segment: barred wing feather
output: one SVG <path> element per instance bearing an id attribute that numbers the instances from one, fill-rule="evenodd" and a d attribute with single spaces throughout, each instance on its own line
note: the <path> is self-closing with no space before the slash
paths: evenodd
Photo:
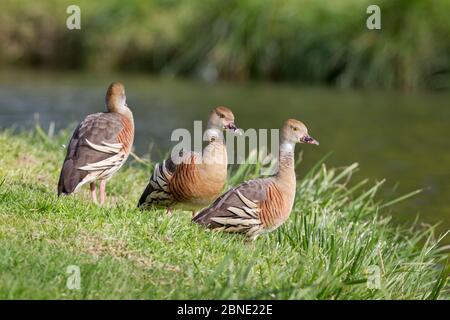
<path id="1" fill-rule="evenodd" d="M 266 201 L 267 193 L 267 188 L 271 180 L 269 178 L 265 179 L 252 180 L 244 183 L 228 191 L 216 200 L 211 206 L 200 211 L 193 219 L 194 222 L 204 225 L 212 229 L 228 232 L 234 232 L 243 233 L 250 237 L 256 237 L 263 229 L 263 224 L 261 220 L 261 204 Z"/>

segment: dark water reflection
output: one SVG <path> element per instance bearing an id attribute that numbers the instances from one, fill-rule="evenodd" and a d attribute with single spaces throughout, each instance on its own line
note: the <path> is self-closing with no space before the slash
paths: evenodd
<path id="1" fill-rule="evenodd" d="M 51 74 L 20 72 L 2 72 L 0 79 L 0 127 L 8 127 L 15 124 L 21 127 L 31 127 L 34 122 L 34 113 L 39 113 L 41 122 L 45 127 L 54 120 L 57 129 L 73 124 L 88 114 L 103 110 L 104 93 L 109 82 L 120 79 L 126 86 L 129 106 L 133 109 L 136 125 L 136 152 L 140 154 L 147 153 L 150 141 L 154 141 L 158 149 L 165 153 L 171 145 L 170 134 L 173 129 L 182 127 L 191 129 L 193 120 L 204 120 L 211 108 L 217 105 L 227 105 L 234 111 L 238 125 L 243 128 L 278 128 L 287 117 L 302 119 L 308 126 L 311 134 L 321 142 L 320 148 L 305 147 L 304 161 L 298 172 L 300 176 L 318 160 L 332 150 L 332 156 L 326 161 L 329 166 L 340 166 L 358 162 L 361 166 L 357 179 L 369 178 L 375 181 L 387 178 L 386 196 L 398 182 L 397 195 L 421 188 L 425 190 L 422 194 L 392 209 L 393 216 L 401 220 L 413 220 L 419 212 L 421 221 L 432 224 L 443 221 L 438 231 L 443 232 L 450 229 L 450 93 L 420 93 L 408 94 L 384 92 L 356 92 L 309 88 L 286 85 L 257 84 L 241 85 L 230 84 L 210 85 L 194 81 L 155 79 L 142 76 L 95 76 L 83 74 Z"/>

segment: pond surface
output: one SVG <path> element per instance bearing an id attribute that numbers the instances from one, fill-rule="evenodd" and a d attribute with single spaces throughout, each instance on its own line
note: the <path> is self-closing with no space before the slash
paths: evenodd
<path id="1" fill-rule="evenodd" d="M 25 128 L 34 126 L 34 114 L 39 113 L 41 124 L 46 128 L 50 122 L 56 122 L 56 129 L 72 126 L 88 114 L 103 111 L 105 89 L 111 81 L 122 81 L 126 87 L 128 104 L 133 110 L 136 127 L 135 145 L 137 155 L 148 153 L 150 143 L 154 142 L 156 148 L 164 155 L 174 143 L 170 141 L 170 134 L 175 127 L 193 129 L 193 120 L 205 120 L 213 106 L 228 105 L 236 116 L 236 123 L 243 128 L 278 128 L 286 118 L 298 118 L 306 123 L 312 136 L 320 141 L 320 147 L 304 147 L 304 160 L 297 171 L 299 178 L 317 161 L 329 152 L 333 152 L 326 162 L 328 166 L 343 166 L 356 162 L 360 163 L 360 170 L 355 178 L 359 180 L 366 178 L 376 181 L 386 178 L 387 182 L 382 196 L 390 196 L 396 186 L 395 196 L 418 189 L 423 189 L 422 193 L 392 208 L 392 216 L 399 221 L 414 220 L 419 213 L 422 223 L 434 224 L 441 221 L 438 231 L 442 233 L 450 228 L 450 93 L 412 93 L 348 91 L 299 87 L 294 85 L 266 84 L 236 84 L 226 83 L 212 85 L 190 80 L 158 79 L 140 75 L 98 75 L 71 73 L 50 73 L 15 71 L 3 72 L 0 76 L 0 128 L 14 125 Z M 448 236 L 445 243 L 450 243 Z"/>

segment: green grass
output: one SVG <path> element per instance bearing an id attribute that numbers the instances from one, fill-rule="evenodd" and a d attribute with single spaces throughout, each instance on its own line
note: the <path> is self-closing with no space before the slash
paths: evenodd
<path id="1" fill-rule="evenodd" d="M 282 227 L 252 243 L 247 243 L 239 236 L 205 231 L 190 222 L 190 213 L 177 212 L 169 219 L 163 211 L 141 212 L 135 208 L 138 197 L 146 184 L 151 167 L 131 159 L 127 164 L 110 182 L 108 188 L 109 198 L 106 206 L 99 207 L 90 203 L 88 191 L 84 190 L 75 196 L 57 198 L 56 187 L 60 167 L 65 151 L 61 145 L 67 142 L 67 131 L 50 139 L 40 128 L 33 132 L 17 133 L 7 130 L 0 133 L 0 299 L 54 299 L 69 298 L 82 299 L 131 298 L 144 299 L 211 298 L 288 299 L 449 299 L 445 254 L 431 228 L 418 226 L 404 227 L 395 226 L 382 214 L 388 212 L 374 199 L 380 184 L 350 182 L 357 165 L 331 170 L 319 163 L 299 184 L 294 210 L 290 218 Z M 67 277 L 66 270 L 69 265 L 78 265 L 81 271 L 81 290 L 69 290 L 66 286 Z M 374 266 L 378 267 L 381 274 L 381 289 L 367 287 L 368 271 Z M 247 167 L 232 178 L 236 182 L 255 173 L 255 168 Z"/>

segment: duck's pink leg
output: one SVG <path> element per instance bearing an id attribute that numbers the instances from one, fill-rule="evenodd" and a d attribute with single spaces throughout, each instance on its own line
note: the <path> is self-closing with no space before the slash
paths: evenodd
<path id="1" fill-rule="evenodd" d="M 106 180 L 101 180 L 100 183 L 100 205 L 103 205 L 105 201 L 106 197 L 106 191 L 105 193 L 106 187 Z"/>
<path id="2" fill-rule="evenodd" d="M 96 192 L 96 184 L 95 182 L 91 182 L 90 184 L 90 188 L 92 199 L 95 204 L 98 204 Z"/>
<path id="3" fill-rule="evenodd" d="M 169 217 L 171 217 L 173 212 L 173 208 L 171 207 L 167 207 L 167 208 L 166 212 Z"/>

